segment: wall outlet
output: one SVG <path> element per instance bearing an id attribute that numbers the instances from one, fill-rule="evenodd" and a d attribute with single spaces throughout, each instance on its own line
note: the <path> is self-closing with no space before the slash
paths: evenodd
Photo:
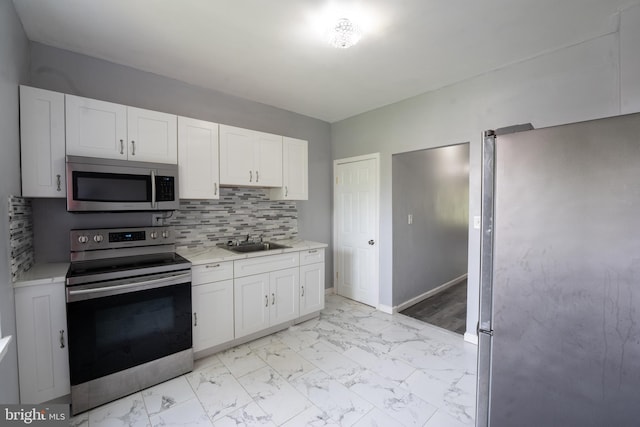
<path id="1" fill-rule="evenodd" d="M 476 229 L 480 229 L 481 225 L 481 217 L 479 216 L 474 216 L 473 219 L 473 228 Z"/>
<path id="2" fill-rule="evenodd" d="M 408 214 L 408 223 L 409 225 L 413 224 L 413 214 Z"/>
<path id="3" fill-rule="evenodd" d="M 153 214 L 152 215 L 152 226 L 162 226 L 164 225 L 164 221 L 165 219 L 164 214 L 160 213 L 155 213 Z"/>

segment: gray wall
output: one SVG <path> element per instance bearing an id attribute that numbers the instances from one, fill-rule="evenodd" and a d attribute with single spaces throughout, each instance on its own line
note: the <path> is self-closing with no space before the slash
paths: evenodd
<path id="1" fill-rule="evenodd" d="M 30 84 L 36 87 L 180 115 L 303 139 L 309 141 L 309 200 L 297 202 L 299 237 L 331 244 L 331 132 L 329 123 L 276 108 L 187 84 L 179 81 L 79 54 L 39 44 L 33 42 L 31 52 Z M 35 201 L 34 206 L 34 233 L 37 261 L 58 256 L 55 243 L 69 228 L 89 226 L 103 222 L 107 224 L 116 223 L 121 220 L 132 225 L 140 225 L 140 220 L 150 224 L 149 214 L 142 218 L 119 214 L 93 214 L 73 215 L 65 212 L 62 201 Z M 326 265 L 327 287 L 332 276 L 332 254 L 327 250 Z M 56 233 L 53 239 L 49 232 Z"/>
<path id="2" fill-rule="evenodd" d="M 0 201 L 0 238 L 4 242 L 0 246 L 0 331 L 2 336 L 11 335 L 15 336 L 15 306 L 9 261 L 8 206 L 8 195 L 20 195 L 19 140 L 19 111 L 18 84 L 26 82 L 28 77 L 28 60 L 29 44 L 16 13 L 12 2 L 8 0 L 0 0 Z M 16 343 L 14 338 L 7 354 L 0 364 L 0 403 L 18 403 L 19 398 Z"/>
<path id="3" fill-rule="evenodd" d="M 392 201 L 391 155 L 398 153 L 470 141 L 470 215 L 468 225 L 469 238 L 467 339 L 474 339 L 478 312 L 479 272 L 479 231 L 473 228 L 473 216 L 480 215 L 480 151 L 482 130 L 522 123 L 532 123 L 536 128 L 615 115 L 640 110 L 640 62 L 638 52 L 640 41 L 640 5 L 621 11 L 619 30 L 571 45 L 441 89 L 421 95 L 332 124 L 332 151 L 334 160 L 376 152 L 381 153 L 380 180 L 380 304 L 389 307 L 393 304 Z"/>
<path id="4" fill-rule="evenodd" d="M 393 305 L 397 306 L 467 273 L 469 176 L 469 143 L 392 155 L 393 245 Z M 413 216 L 412 224 L 407 223 L 409 213 Z"/>

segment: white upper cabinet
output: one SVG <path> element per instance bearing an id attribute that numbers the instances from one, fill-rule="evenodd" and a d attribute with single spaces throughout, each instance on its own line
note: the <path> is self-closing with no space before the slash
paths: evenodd
<path id="1" fill-rule="evenodd" d="M 70 155 L 76 155 L 94 157 L 120 159 L 127 159 L 128 155 L 126 106 L 118 104 L 70 95 L 65 95 L 66 105 L 66 153 Z"/>
<path id="2" fill-rule="evenodd" d="M 231 185 L 265 187 L 280 187 L 282 183 L 282 140 L 281 136 L 223 125 L 220 125 L 220 184 L 225 185 Z"/>
<path id="3" fill-rule="evenodd" d="M 276 188 L 272 188 L 270 196 L 272 200 L 308 200 L 308 145 L 307 141 L 287 137 L 283 137 L 283 143 L 282 172 L 283 178 L 282 187 Z"/>
<path id="4" fill-rule="evenodd" d="M 148 110 L 132 107 L 127 107 L 127 116 L 129 151 L 128 156 L 129 160 L 164 163 L 177 163 L 177 116 L 165 113 Z"/>
<path id="5" fill-rule="evenodd" d="M 282 184 L 282 143 L 283 137 L 276 135 L 259 132 L 255 132 L 257 142 L 256 177 L 256 184 L 265 187 L 280 187 Z"/>
<path id="6" fill-rule="evenodd" d="M 66 194 L 65 173 L 65 106 L 64 94 L 20 85 L 20 121 L 21 145 L 22 197 L 59 197 L 64 198 Z"/>
<path id="7" fill-rule="evenodd" d="M 72 155 L 164 163 L 177 163 L 177 120 L 175 115 L 136 108 L 113 103 L 70 95 L 65 95 L 66 105 L 66 153 Z"/>
<path id="8" fill-rule="evenodd" d="M 219 141 L 218 136 L 219 124 L 183 117 L 178 117 L 178 154 L 179 176 L 179 194 L 181 199 L 219 199 Z"/>

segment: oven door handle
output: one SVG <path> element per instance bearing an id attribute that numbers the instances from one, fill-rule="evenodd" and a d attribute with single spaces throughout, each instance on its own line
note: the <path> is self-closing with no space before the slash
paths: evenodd
<path id="1" fill-rule="evenodd" d="M 72 302 L 77 301 L 104 297 L 114 295 L 143 290 L 147 290 L 174 285 L 176 284 L 187 283 L 191 281 L 191 272 L 143 281 L 139 282 L 83 289 L 67 289 L 67 302 Z"/>

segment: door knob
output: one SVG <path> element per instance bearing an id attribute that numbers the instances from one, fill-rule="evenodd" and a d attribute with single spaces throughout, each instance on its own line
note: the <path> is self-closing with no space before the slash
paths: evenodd
<path id="1" fill-rule="evenodd" d="M 375 243 L 375 241 L 373 240 L 369 240 L 368 243 L 370 245 L 374 245 Z"/>

